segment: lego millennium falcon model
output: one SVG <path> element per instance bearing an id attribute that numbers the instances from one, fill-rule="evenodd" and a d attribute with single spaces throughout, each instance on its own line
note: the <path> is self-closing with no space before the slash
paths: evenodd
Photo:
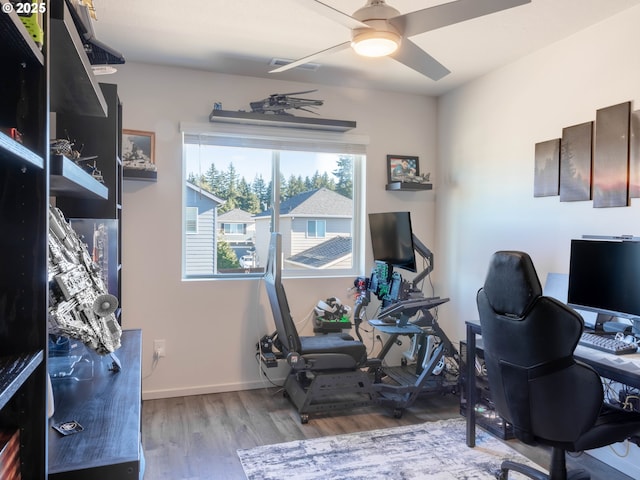
<path id="1" fill-rule="evenodd" d="M 51 205 L 49 216 L 49 252 L 48 265 L 49 299 L 48 324 L 50 334 L 65 336 L 79 340 L 99 354 L 111 354 L 120 347 L 121 328 L 115 317 L 114 313 L 118 306 L 118 301 L 116 297 L 108 293 L 98 265 L 92 260 L 87 247 L 68 223 L 59 209 Z"/>

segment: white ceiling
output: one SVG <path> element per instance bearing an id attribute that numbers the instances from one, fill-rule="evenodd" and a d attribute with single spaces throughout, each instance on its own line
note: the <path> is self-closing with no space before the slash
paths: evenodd
<path id="1" fill-rule="evenodd" d="M 122 53 L 127 61 L 177 66 L 224 73 L 281 79 L 298 82 L 373 88 L 437 96 L 486 73 L 640 3 L 640 0 L 533 0 L 528 4 L 415 36 L 410 38 L 453 72 L 439 81 L 434 81 L 389 58 L 367 59 L 357 56 L 350 48 L 314 61 L 322 66 L 315 71 L 304 71 L 297 69 L 269 75 L 271 58 L 294 60 L 351 39 L 347 28 L 291 0 L 93 0 L 98 19 L 94 26 L 97 39 Z M 405 13 L 448 2 L 441 0 L 387 0 L 388 4 Z M 350 15 L 364 4 L 365 0 L 323 0 L 327 4 Z"/>

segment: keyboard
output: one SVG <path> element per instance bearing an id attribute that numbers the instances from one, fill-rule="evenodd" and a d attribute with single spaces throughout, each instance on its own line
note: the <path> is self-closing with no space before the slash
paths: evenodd
<path id="1" fill-rule="evenodd" d="M 637 346 L 634 344 L 627 343 L 621 340 L 616 339 L 612 336 L 606 336 L 585 332 L 583 332 L 579 341 L 579 345 L 599 350 L 616 355 L 631 354 L 637 352 Z"/>

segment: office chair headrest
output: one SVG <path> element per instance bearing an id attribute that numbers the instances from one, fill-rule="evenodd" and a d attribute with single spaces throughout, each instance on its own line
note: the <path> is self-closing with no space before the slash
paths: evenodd
<path id="1" fill-rule="evenodd" d="M 527 253 L 516 251 L 498 251 L 491 258 L 489 268 L 484 285 L 484 290 L 490 305 L 495 312 L 520 318 L 524 315 L 533 301 L 542 294 L 542 289 L 532 261 Z"/>

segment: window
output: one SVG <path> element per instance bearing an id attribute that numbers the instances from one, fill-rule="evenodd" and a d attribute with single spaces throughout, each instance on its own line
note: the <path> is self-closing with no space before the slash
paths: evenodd
<path id="1" fill-rule="evenodd" d="M 197 242 L 186 226 L 183 238 L 183 278 L 203 278 L 262 275 L 266 262 L 271 231 L 279 231 L 283 236 L 283 273 L 288 276 L 316 276 L 357 275 L 362 265 L 360 244 L 364 227 L 362 214 L 364 194 L 362 182 L 365 144 L 363 137 L 333 132 L 300 131 L 291 129 L 242 125 L 188 126 L 183 124 L 184 152 L 184 217 L 189 218 L 191 208 L 198 207 L 199 226 Z"/>
<path id="2" fill-rule="evenodd" d="M 198 207 L 185 207 L 185 234 L 198 234 Z"/>
<path id="3" fill-rule="evenodd" d="M 309 220 L 307 223 L 307 238 L 325 238 L 326 230 L 326 220 Z"/>
<path id="4" fill-rule="evenodd" d="M 223 226 L 223 232 L 226 234 L 242 234 L 246 233 L 246 224 L 230 223 L 224 223 Z"/>

